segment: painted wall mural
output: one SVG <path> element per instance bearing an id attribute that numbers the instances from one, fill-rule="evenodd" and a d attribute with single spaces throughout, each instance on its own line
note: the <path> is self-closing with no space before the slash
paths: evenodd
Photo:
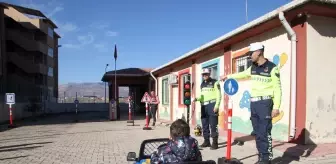
<path id="1" fill-rule="evenodd" d="M 273 57 L 273 58 L 272 62 L 277 65 L 279 65 L 277 66 L 281 69 L 286 63 L 288 59 L 288 55 L 285 53 L 280 54 L 282 55 L 275 54 Z"/>
<path id="2" fill-rule="evenodd" d="M 248 134 L 252 132 L 252 127 L 250 119 L 249 120 L 251 110 L 250 107 L 250 100 L 251 94 L 250 94 L 248 85 L 242 85 L 240 92 L 239 97 L 236 97 L 234 102 L 237 103 L 239 108 L 235 108 L 233 109 L 233 113 L 237 112 L 242 113 L 244 113 L 244 116 L 233 116 L 232 121 L 233 121 L 232 128 L 234 131 L 246 134 Z M 288 123 L 281 122 L 285 114 L 284 110 L 280 108 L 280 115 L 272 119 L 273 127 L 272 134 L 273 138 L 280 140 L 286 140 L 286 139 L 288 135 Z M 286 64 L 288 59 L 288 55 L 285 53 L 280 54 L 282 55 L 275 54 L 272 59 L 271 61 L 274 63 L 280 68 L 280 72 L 282 72 L 281 69 Z M 288 109 L 285 110 L 288 111 Z M 236 101 L 239 100 L 238 102 Z"/>

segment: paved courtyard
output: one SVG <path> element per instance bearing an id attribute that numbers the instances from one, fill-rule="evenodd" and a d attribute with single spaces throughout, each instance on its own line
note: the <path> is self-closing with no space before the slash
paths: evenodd
<path id="1" fill-rule="evenodd" d="M 110 164 L 121 164 L 126 163 L 126 156 L 128 152 L 133 151 L 138 153 L 140 144 L 144 139 L 169 137 L 169 128 L 164 126 L 158 126 L 154 129 L 150 131 L 145 131 L 141 129 L 144 124 L 143 120 L 136 120 L 136 124 L 140 124 L 142 126 L 127 126 L 126 121 L 117 121 L 113 122 L 107 121 L 101 113 L 91 113 L 80 117 L 78 123 L 73 122 L 74 116 L 70 115 L 57 116 L 49 117 L 37 122 L 31 123 L 21 123 L 20 127 L 0 132 L 0 163 L 3 164 Z M 243 146 L 233 146 L 233 156 L 248 164 L 252 163 L 256 161 L 255 148 L 248 144 Z M 205 160 L 212 159 L 217 160 L 217 158 L 224 156 L 226 148 L 222 138 L 220 148 L 214 152 L 207 148 L 201 151 Z M 325 158 L 324 161 L 307 161 L 304 163 L 335 163 L 334 158 Z M 282 153 L 275 151 L 275 158 L 281 157 Z M 296 160 L 290 163 L 299 163 Z M 279 162 L 282 163 L 288 163 L 290 162 Z M 197 138 L 201 142 L 201 138 Z"/>

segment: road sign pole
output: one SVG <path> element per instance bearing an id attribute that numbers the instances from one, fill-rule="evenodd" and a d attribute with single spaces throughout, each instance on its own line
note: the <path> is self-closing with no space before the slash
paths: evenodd
<path id="1" fill-rule="evenodd" d="M 233 102 L 231 96 L 235 95 L 238 91 L 238 83 L 236 80 L 232 79 L 227 79 L 224 83 L 224 90 L 225 94 L 229 97 L 227 113 L 228 113 L 228 121 L 227 140 L 227 146 L 226 157 L 220 158 L 218 159 L 218 163 L 225 164 L 241 164 L 241 163 L 238 159 L 234 158 L 231 158 L 232 140 L 232 116 Z"/>
<path id="2" fill-rule="evenodd" d="M 147 129 L 149 125 L 149 113 L 148 108 L 148 104 L 146 101 L 146 125 Z"/>
<path id="3" fill-rule="evenodd" d="M 231 160 L 231 148 L 232 144 L 231 146 L 232 136 L 232 108 L 233 106 L 231 96 L 229 96 L 228 109 L 228 125 L 227 140 L 227 149 L 226 153 L 227 151 L 226 158 L 227 160 Z"/>
<path id="4" fill-rule="evenodd" d="M 9 117 L 10 121 L 10 126 L 13 126 L 13 122 L 12 109 L 12 104 L 9 104 L 9 115 L 10 119 Z"/>
<path id="5" fill-rule="evenodd" d="M 10 105 L 9 106 L 9 121 L 10 125 L 9 123 L 8 128 L 13 128 L 15 127 L 13 123 L 13 119 L 12 106 L 13 105 L 15 104 L 15 93 L 6 93 L 6 104 Z"/>
<path id="6" fill-rule="evenodd" d="M 132 118 L 132 113 L 134 113 L 134 111 L 132 111 L 132 105 L 133 101 L 131 96 L 129 96 L 128 101 L 129 105 L 128 103 L 129 107 L 128 118 L 127 123 L 132 123 L 134 127 L 134 120 L 133 119 L 135 118 Z M 134 114 L 133 115 L 134 117 Z"/>
<path id="7" fill-rule="evenodd" d="M 129 113 L 128 111 L 129 116 L 129 120 L 132 120 L 132 116 L 130 115 L 132 115 L 131 110 L 131 101 L 129 97 L 129 104 L 128 102 L 129 108 Z"/>
<path id="8" fill-rule="evenodd" d="M 151 130 L 151 127 L 149 127 L 149 115 L 148 106 L 148 102 L 146 102 L 146 126 L 142 129 L 145 130 Z"/>

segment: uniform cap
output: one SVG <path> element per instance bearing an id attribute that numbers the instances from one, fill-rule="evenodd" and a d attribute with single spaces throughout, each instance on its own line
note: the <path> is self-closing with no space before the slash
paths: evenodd
<path id="1" fill-rule="evenodd" d="M 202 74 L 210 74 L 210 70 L 208 68 L 204 68 L 202 71 Z"/>
<path id="2" fill-rule="evenodd" d="M 251 52 L 259 50 L 264 49 L 264 47 L 262 43 L 258 42 L 250 44 L 249 49 L 250 53 Z"/>

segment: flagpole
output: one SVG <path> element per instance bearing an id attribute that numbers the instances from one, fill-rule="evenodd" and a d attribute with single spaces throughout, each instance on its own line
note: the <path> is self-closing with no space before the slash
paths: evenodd
<path id="1" fill-rule="evenodd" d="M 245 0 L 245 10 L 246 14 L 245 12 L 246 16 L 245 14 L 246 18 L 246 24 L 248 21 L 248 9 L 247 4 L 248 6 L 247 1 L 248 0 Z"/>
<path id="2" fill-rule="evenodd" d="M 115 101 L 115 114 L 117 114 L 117 108 L 118 104 L 117 101 L 118 103 L 117 94 L 117 84 L 116 71 L 116 67 L 117 53 L 117 49 L 115 44 L 114 56 L 115 62 L 115 69 L 114 74 L 115 72 L 114 77 L 115 75 L 115 81 L 114 79 L 115 83 L 115 87 L 114 91 L 115 91 L 114 95 Z"/>

